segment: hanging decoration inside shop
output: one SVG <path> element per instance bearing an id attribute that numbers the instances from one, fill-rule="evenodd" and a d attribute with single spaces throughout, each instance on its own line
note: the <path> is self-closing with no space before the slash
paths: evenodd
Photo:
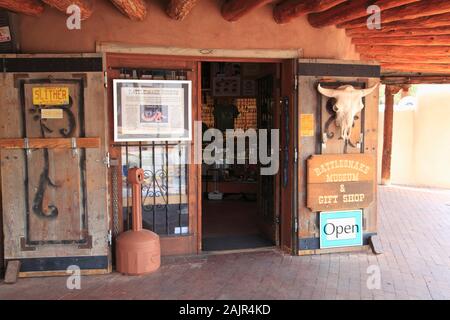
<path id="1" fill-rule="evenodd" d="M 342 155 L 315 155 L 307 160 L 307 207 L 316 212 L 335 210 L 348 210 L 363 209 L 368 207 L 374 202 L 375 184 L 375 177 L 376 169 L 374 156 L 369 154 L 344 154 Z"/>
<path id="2" fill-rule="evenodd" d="M 352 131 L 355 126 L 355 121 L 360 120 L 358 114 L 363 110 L 364 106 L 363 98 L 371 94 L 377 87 L 377 85 L 367 89 L 357 89 L 351 85 L 347 85 L 339 86 L 337 89 L 325 88 L 319 84 L 318 89 L 319 92 L 326 97 L 331 98 L 327 102 L 326 109 L 329 115 L 329 117 L 325 124 L 324 142 L 335 137 L 334 133 L 330 131 L 330 127 L 333 123 L 340 129 L 340 139 L 344 141 L 344 153 L 346 153 L 348 144 L 349 145 L 354 148 L 358 147 L 360 143 L 354 143 L 351 138 L 352 136 Z"/>
<path id="3" fill-rule="evenodd" d="M 191 81 L 166 80 L 114 80 L 114 139 L 116 142 L 137 141 L 186 141 L 192 139 L 191 126 L 192 86 Z"/>
<path id="4" fill-rule="evenodd" d="M 238 63 L 217 63 L 213 65 L 212 73 L 213 77 L 213 96 L 218 97 L 235 97 L 241 95 L 241 65 Z"/>

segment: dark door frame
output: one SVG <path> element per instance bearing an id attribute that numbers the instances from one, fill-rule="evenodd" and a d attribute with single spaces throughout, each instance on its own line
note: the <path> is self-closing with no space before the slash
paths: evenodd
<path id="1" fill-rule="evenodd" d="M 296 68 L 298 60 L 293 58 L 241 58 L 219 57 L 176 56 L 144 54 L 122 53 L 106 53 L 107 69 L 109 72 L 111 67 L 125 66 L 136 67 L 143 67 L 148 63 L 152 66 L 166 67 L 191 68 L 197 73 L 196 81 L 198 85 L 193 87 L 193 100 L 197 99 L 194 104 L 193 109 L 193 120 L 201 120 L 201 66 L 202 62 L 232 62 L 255 63 L 273 63 L 279 65 L 280 73 L 277 77 L 279 79 L 280 95 L 277 100 L 284 95 L 288 94 L 292 102 L 293 107 L 296 103 L 296 91 L 294 87 L 294 83 L 296 74 Z M 277 227 L 279 230 L 279 246 L 282 250 L 295 255 L 297 251 L 295 245 L 297 240 L 294 234 L 294 221 L 297 221 L 297 207 L 296 202 L 298 197 L 292 195 L 297 191 L 292 188 L 295 184 L 286 191 L 281 187 L 281 163 L 278 181 L 279 189 L 277 193 L 279 200 L 276 208 L 280 223 Z M 195 192 L 195 194 L 189 194 L 193 197 L 189 202 L 195 202 L 196 212 L 190 219 L 190 226 L 195 225 L 197 229 L 195 234 L 196 242 L 196 249 L 191 242 L 189 245 L 181 245 L 190 252 L 200 254 L 202 251 L 202 219 L 201 192 Z M 196 184 L 198 191 L 200 191 L 202 186 L 201 165 L 197 165 L 189 171 L 194 174 L 192 183 Z M 295 145 L 292 143 L 289 149 L 289 157 L 292 164 L 292 174 L 296 173 L 296 169 L 293 164 Z M 174 238 L 172 244 L 166 244 L 170 247 L 179 247 L 181 238 Z M 291 139 L 291 141 L 296 141 L 296 127 L 292 123 L 290 131 L 292 136 L 295 140 Z M 283 195 L 288 193 L 289 197 L 288 202 L 284 201 Z M 112 72 L 108 76 L 108 85 L 112 84 L 111 76 Z M 109 110 L 111 110 L 111 97 L 108 97 Z M 118 154 L 110 149 L 112 158 Z M 296 119 L 294 111 L 290 120 Z M 296 183 L 296 176 L 292 176 L 292 181 Z M 280 108 L 280 104 L 275 104 Z"/>
<path id="2" fill-rule="evenodd" d="M 276 217 L 275 228 L 277 229 L 276 236 L 276 246 L 288 253 L 293 255 L 297 255 L 298 227 L 297 229 L 298 222 L 297 207 L 298 195 L 297 162 L 295 154 L 298 154 L 298 143 L 297 130 L 298 126 L 297 115 L 298 111 L 297 102 L 297 86 L 296 88 L 297 67 L 298 59 L 255 59 L 247 58 L 243 59 L 217 58 L 199 60 L 199 89 L 201 92 L 201 62 L 236 62 L 259 63 L 272 63 L 278 66 L 277 70 L 278 94 L 275 95 L 275 106 L 278 108 L 276 113 L 279 117 L 278 125 L 281 133 L 280 138 L 280 167 L 276 178 L 275 213 Z M 289 102 L 289 144 L 287 157 L 288 163 L 289 184 L 283 189 L 283 153 L 282 149 L 283 137 L 283 98 L 287 98 Z M 200 235 L 199 252 L 202 252 L 201 245 L 202 235 L 201 231 L 202 213 L 201 205 L 199 205 L 198 213 L 199 229 Z M 199 119 L 201 119 L 201 95 L 199 95 L 198 108 Z M 202 181 L 201 170 L 201 165 L 199 165 L 199 181 Z"/>
<path id="3" fill-rule="evenodd" d="M 298 229 L 298 173 L 297 166 L 299 149 L 298 140 L 298 106 L 297 69 L 298 59 L 287 59 L 282 62 L 281 71 L 280 97 L 281 113 L 281 131 L 286 133 L 281 134 L 280 157 L 281 185 L 281 194 L 280 198 L 281 202 L 281 219 L 280 223 L 281 231 L 281 249 L 286 252 L 293 255 L 297 255 Z"/>

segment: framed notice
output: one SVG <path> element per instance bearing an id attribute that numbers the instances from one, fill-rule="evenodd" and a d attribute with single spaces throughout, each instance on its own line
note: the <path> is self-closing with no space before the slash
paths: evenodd
<path id="1" fill-rule="evenodd" d="M 114 139 L 116 142 L 139 141 L 187 141 L 192 139 L 191 124 L 192 89 L 192 81 L 166 80 L 113 80 L 114 94 Z"/>

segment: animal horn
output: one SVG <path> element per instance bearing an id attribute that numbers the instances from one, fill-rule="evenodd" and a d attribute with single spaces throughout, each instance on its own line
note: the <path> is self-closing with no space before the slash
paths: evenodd
<path id="1" fill-rule="evenodd" d="M 339 92 L 338 90 L 330 89 L 323 88 L 319 83 L 318 90 L 322 95 L 323 95 L 330 98 L 335 98 Z"/>
<path id="2" fill-rule="evenodd" d="M 370 88 L 364 89 L 361 90 L 362 97 L 368 96 L 370 94 L 378 87 L 378 84 L 374 85 L 374 86 Z"/>

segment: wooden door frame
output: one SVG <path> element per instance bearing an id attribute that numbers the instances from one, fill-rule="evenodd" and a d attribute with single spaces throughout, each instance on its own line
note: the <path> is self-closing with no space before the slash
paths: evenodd
<path id="1" fill-rule="evenodd" d="M 287 99 L 289 106 L 288 111 L 290 116 L 288 120 L 290 140 L 288 146 L 288 157 L 287 161 L 288 167 L 288 177 L 292 177 L 287 182 L 286 190 L 283 189 L 283 169 L 285 165 L 284 142 L 283 136 L 281 133 L 280 158 L 280 185 L 280 201 L 281 221 L 280 225 L 281 231 L 281 249 L 285 252 L 293 255 L 297 255 L 297 250 L 298 216 L 297 212 L 298 204 L 298 172 L 297 167 L 299 147 L 298 126 L 298 121 L 297 80 L 297 69 L 298 59 L 283 60 L 281 74 L 281 98 L 280 102 L 281 108 L 281 130 L 284 130 L 284 112 L 283 100 Z"/>
<path id="2" fill-rule="evenodd" d="M 118 170 L 119 177 L 121 177 L 121 147 L 115 144 L 113 132 L 114 128 L 113 113 L 113 99 L 112 94 L 113 80 L 117 75 L 119 68 L 134 68 L 184 70 L 193 75 L 189 79 L 193 81 L 193 88 L 192 97 L 193 101 L 192 114 L 192 122 L 197 120 L 199 108 L 194 104 L 198 99 L 199 90 L 195 90 L 195 85 L 199 78 L 195 76 L 199 72 L 197 69 L 198 65 L 196 61 L 191 59 L 186 59 L 182 57 L 169 57 L 137 54 L 117 53 L 106 53 L 106 67 L 108 80 L 107 104 L 109 119 L 109 128 L 110 132 L 109 151 L 112 157 L 117 163 L 117 168 L 112 167 L 112 170 Z M 189 226 L 189 236 L 161 236 L 160 239 L 162 252 L 166 255 L 179 255 L 194 254 L 198 253 L 198 216 L 191 213 L 197 211 L 198 201 L 198 187 L 192 187 L 198 185 L 198 168 L 193 164 L 189 164 L 188 175 L 189 179 L 188 186 Z M 119 232 L 124 231 L 123 220 L 122 191 L 122 184 L 121 179 L 118 179 L 118 216 L 120 224 L 119 228 Z M 111 220 L 113 220 L 114 210 L 112 201 L 110 201 L 111 211 Z M 192 144 L 195 140 L 191 140 L 191 158 L 193 158 L 194 149 Z M 110 194 L 113 192 L 111 183 Z"/>
<path id="3" fill-rule="evenodd" d="M 199 79 L 198 81 L 199 99 L 197 104 L 198 108 L 197 113 L 200 117 L 198 119 L 202 120 L 201 116 L 202 112 L 201 80 L 201 64 L 205 62 L 225 62 L 271 64 L 277 67 L 274 74 L 274 87 L 273 91 L 276 110 L 274 116 L 276 123 L 276 127 L 273 129 L 280 129 L 281 123 L 280 117 L 281 115 L 281 108 L 278 102 L 281 94 L 280 86 L 282 85 L 281 77 L 281 71 L 282 63 L 287 59 L 269 58 L 229 58 L 212 57 L 198 61 L 199 67 Z M 280 169 L 275 177 L 274 209 L 275 218 L 280 222 L 281 216 L 280 195 L 282 190 L 280 180 L 281 178 Z M 198 204 L 199 202 L 199 210 L 198 212 L 200 233 L 198 247 L 199 252 L 202 252 L 202 220 L 203 216 L 202 207 L 202 175 L 201 164 L 199 164 L 199 172 L 200 190 Z M 281 248 L 281 225 L 275 221 L 275 246 Z"/>
<path id="4" fill-rule="evenodd" d="M 3 227 L 3 218 L 2 201 L 2 197 L 1 182 L 0 184 L 0 278 L 2 278 L 4 273 L 5 266 L 4 265 L 4 246 Z M 0 182 L 1 180 L 1 165 L 0 167 Z"/>
<path id="5" fill-rule="evenodd" d="M 197 89 L 193 91 L 193 99 L 196 99 L 196 107 L 193 107 L 192 114 L 193 112 L 192 121 L 201 120 L 201 62 L 231 62 L 254 63 L 272 63 L 281 65 L 288 60 L 295 60 L 301 57 L 303 53 L 301 49 L 283 50 L 221 50 L 213 49 L 209 50 L 208 55 L 202 53 L 204 49 L 186 49 L 172 48 L 145 46 L 136 46 L 125 44 L 119 44 L 101 43 L 97 45 L 97 52 L 102 52 L 106 54 L 106 59 L 107 69 L 111 66 L 109 62 L 112 57 L 116 57 L 123 62 L 128 61 L 135 67 L 144 67 L 135 61 L 130 60 L 165 61 L 169 66 L 177 61 L 190 62 L 194 64 L 197 74 Z M 201 164 L 195 165 L 191 164 L 189 170 L 189 175 L 194 172 L 197 187 L 196 194 L 192 195 L 196 201 L 196 214 L 190 214 L 189 219 L 189 227 L 194 224 L 197 229 L 195 234 L 196 242 L 195 249 L 190 246 L 190 253 L 195 253 L 200 254 L 202 251 L 202 208 L 201 204 L 202 196 L 202 185 Z M 281 211 L 282 207 L 277 200 L 275 206 L 278 216 L 283 219 Z M 278 191 L 277 196 L 282 194 L 282 189 L 279 182 L 280 171 L 276 179 Z M 111 113 L 111 100 L 109 94 L 108 90 L 108 109 Z M 281 229 L 279 231 L 280 248 L 283 233 Z M 179 242 L 174 240 L 172 247 L 179 246 Z M 292 136 L 295 136 L 295 131 L 291 128 Z M 179 254 L 176 250 L 168 254 Z M 280 81 L 280 86 L 284 85 L 285 81 Z M 108 75 L 108 84 L 112 83 Z M 292 233 L 287 236 L 292 238 Z M 181 237 L 173 237 L 172 239 L 176 239 Z M 195 133 L 193 140 L 195 142 Z M 282 228 L 279 224 L 278 228 Z"/>

